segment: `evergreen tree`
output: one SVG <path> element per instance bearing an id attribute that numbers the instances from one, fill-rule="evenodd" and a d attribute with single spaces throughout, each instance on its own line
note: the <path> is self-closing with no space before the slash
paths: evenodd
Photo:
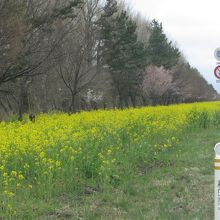
<path id="1" fill-rule="evenodd" d="M 113 80 L 113 85 L 119 96 L 120 100 L 120 106 L 123 102 L 128 108 L 129 104 L 129 97 L 131 100 L 133 105 L 135 106 L 135 97 L 138 92 L 140 83 L 141 85 L 142 76 L 142 72 L 146 66 L 146 62 L 147 58 L 146 49 L 143 43 L 137 41 L 136 29 L 137 27 L 135 23 L 130 19 L 125 11 L 123 11 L 119 14 L 117 14 L 117 5 L 116 1 L 112 0 L 108 0 L 106 5 L 102 16 L 100 22 L 102 30 L 102 43 L 101 52 L 102 50 L 103 63 L 108 66 L 110 72 Z"/>
<path id="2" fill-rule="evenodd" d="M 149 39 L 148 50 L 149 59 L 150 63 L 149 64 L 157 66 L 163 66 L 167 69 L 169 69 L 176 65 L 178 61 L 180 54 L 179 50 L 174 46 L 173 47 L 172 41 L 168 41 L 168 40 L 165 34 L 164 35 L 162 24 L 157 22 L 158 21 L 154 20 L 151 23 L 151 35 Z"/>

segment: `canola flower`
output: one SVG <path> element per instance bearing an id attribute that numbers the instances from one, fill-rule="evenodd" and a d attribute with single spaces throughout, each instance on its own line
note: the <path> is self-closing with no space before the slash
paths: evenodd
<path id="1" fill-rule="evenodd" d="M 32 196 L 32 193 L 39 196 L 51 196 L 58 190 L 63 191 L 76 189 L 80 183 L 80 179 L 87 178 L 92 178 L 105 181 L 112 175 L 119 176 L 123 170 L 114 169 L 120 163 L 122 163 L 121 158 L 130 162 L 135 159 L 144 158 L 150 155 L 155 155 L 159 152 L 175 146 L 178 142 L 178 135 L 186 129 L 190 129 L 198 127 L 206 127 L 211 123 L 216 121 L 215 117 L 220 110 L 220 102 L 211 102 L 207 103 L 185 104 L 171 106 L 149 107 L 136 109 L 116 110 L 85 112 L 70 115 L 62 113 L 50 114 L 42 114 L 38 115 L 35 124 L 29 121 L 23 122 L 0 122 L 0 185 L 0 195 L 4 203 L 3 208 L 11 213 L 16 213 L 10 203 L 15 198 L 22 194 Z"/>

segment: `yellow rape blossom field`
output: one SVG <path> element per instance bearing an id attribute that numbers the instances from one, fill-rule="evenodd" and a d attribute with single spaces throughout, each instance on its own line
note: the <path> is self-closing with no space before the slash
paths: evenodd
<path id="1" fill-rule="evenodd" d="M 41 214 L 39 210 L 30 205 L 31 210 L 21 210 L 22 204 L 28 204 L 32 201 L 50 201 L 50 199 L 61 195 L 65 193 L 84 193 L 86 187 L 90 186 L 89 190 L 103 191 L 117 186 L 121 178 L 126 172 L 128 175 L 131 170 L 137 169 L 140 163 L 150 161 L 157 157 L 157 154 L 175 147 L 178 143 L 183 133 L 196 129 L 212 126 L 219 122 L 220 102 L 209 102 L 205 103 L 183 104 L 170 106 L 150 107 L 136 109 L 116 110 L 102 110 L 90 112 L 83 112 L 70 115 L 62 113 L 41 114 L 37 115 L 35 123 L 31 122 L 26 118 L 22 123 L 17 121 L 0 123 L 0 199 L 0 218 L 9 218 L 32 219 L 37 217 Z"/>

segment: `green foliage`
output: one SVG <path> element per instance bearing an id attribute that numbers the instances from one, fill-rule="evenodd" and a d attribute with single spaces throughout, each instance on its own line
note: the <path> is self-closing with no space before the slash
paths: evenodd
<path id="1" fill-rule="evenodd" d="M 137 41 L 136 26 L 135 22 L 131 20 L 125 11 L 123 11 L 119 14 L 117 14 L 117 6 L 116 1 L 108 1 L 104 9 L 104 13 L 101 17 L 100 21 L 101 31 L 101 38 L 102 44 L 101 49 L 103 57 L 103 64 L 108 66 L 114 83 L 115 88 L 118 92 L 120 96 L 124 98 L 130 94 L 128 93 L 135 93 L 137 90 L 142 79 L 142 70 L 146 67 L 147 63 L 147 52 L 145 47 L 143 43 Z"/>
<path id="2" fill-rule="evenodd" d="M 180 54 L 179 50 L 174 46 L 173 47 L 172 41 L 168 41 L 168 40 L 165 34 L 164 35 L 162 24 L 157 22 L 158 21 L 154 20 L 151 23 L 151 35 L 149 40 L 148 49 L 149 60 L 150 64 L 157 66 L 163 66 L 168 69 L 177 64 Z"/>
<path id="3" fill-rule="evenodd" d="M 75 12 L 76 8 L 78 8 L 82 7 L 82 6 L 84 2 L 84 0 L 72 0 L 70 1 L 69 1 L 68 5 L 63 7 L 62 8 L 55 11 L 52 16 L 53 17 L 57 19 L 58 18 L 64 19 L 67 18 L 75 18 L 76 16 Z"/>
<path id="4" fill-rule="evenodd" d="M 199 110 L 198 110 L 196 108 L 192 109 L 189 113 L 187 113 L 186 119 L 187 117 L 187 122 L 188 126 L 186 127 L 190 128 L 194 128 L 192 129 L 199 128 L 207 128 L 209 126 L 211 119 L 211 117 L 206 110 L 203 111 Z"/>
<path id="5" fill-rule="evenodd" d="M 219 128 L 220 126 L 220 111 L 216 111 L 213 116 L 212 120 L 215 127 Z"/>
<path id="6" fill-rule="evenodd" d="M 34 28 L 38 28 L 38 27 L 46 25 L 48 30 L 50 27 L 51 29 L 50 25 L 56 20 L 61 19 L 61 20 L 69 18 L 72 19 L 76 17 L 76 12 L 75 14 L 76 9 L 81 7 L 83 5 L 84 1 L 82 0 L 71 0 L 73 1 L 69 1 L 67 5 L 65 5 L 60 8 L 54 9 L 51 14 L 47 14 L 34 17 L 31 19 L 30 20 Z"/>

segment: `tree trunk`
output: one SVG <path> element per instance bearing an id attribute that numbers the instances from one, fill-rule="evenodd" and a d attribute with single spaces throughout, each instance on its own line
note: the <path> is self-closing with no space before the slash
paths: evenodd
<path id="1" fill-rule="evenodd" d="M 75 103 L 76 94 L 72 91 L 71 92 L 71 98 L 70 111 L 71 113 L 76 112 L 76 108 Z"/>
<path id="2" fill-rule="evenodd" d="M 48 99 L 47 95 L 48 97 L 47 92 L 47 79 L 48 75 L 46 73 L 44 76 L 43 74 L 42 81 L 42 87 L 43 95 L 42 106 L 43 112 L 46 112 L 44 113 L 48 112 Z"/>
<path id="3" fill-rule="evenodd" d="M 148 105 L 147 104 L 147 100 L 145 96 L 143 95 L 141 95 L 141 98 L 144 106 Z"/>
<path id="4" fill-rule="evenodd" d="M 136 99 L 135 95 L 131 94 L 130 93 L 130 97 L 132 105 L 135 109 L 136 106 Z"/>
<path id="5" fill-rule="evenodd" d="M 5 112 L 7 115 L 8 113 L 8 109 L 7 108 L 1 99 L 0 100 L 0 104 Z"/>
<path id="6" fill-rule="evenodd" d="M 119 93 L 119 108 L 122 109 L 123 109 L 123 98 Z"/>
<path id="7" fill-rule="evenodd" d="M 125 107 L 128 108 L 129 108 L 129 97 L 127 95 L 124 97 Z"/>
<path id="8" fill-rule="evenodd" d="M 28 93 L 28 79 L 27 77 L 25 78 L 21 78 L 20 81 L 20 85 L 19 102 L 19 107 L 18 118 L 21 122 L 23 119 L 23 114 L 28 113 L 29 111 Z"/>

